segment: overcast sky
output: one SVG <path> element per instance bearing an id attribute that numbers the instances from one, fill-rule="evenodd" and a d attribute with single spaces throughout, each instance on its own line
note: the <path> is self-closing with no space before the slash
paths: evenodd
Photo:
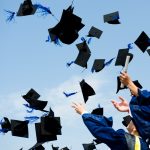
<path id="1" fill-rule="evenodd" d="M 7 14 L 3 9 L 17 12 L 20 5 L 23 1 L 19 0 L 10 1 L 8 0 L 1 0 L 0 5 L 0 84 L 0 119 L 7 117 L 10 119 L 24 120 L 24 117 L 29 115 L 23 105 L 25 102 L 21 96 L 27 93 L 32 88 L 36 90 L 41 96 L 40 99 L 49 101 L 46 109 L 52 108 L 56 116 L 61 116 L 62 134 L 58 136 L 58 140 L 53 142 L 48 142 L 43 145 L 47 150 L 51 150 L 51 143 L 61 148 L 67 146 L 73 150 L 82 150 L 83 148 L 82 143 L 88 143 L 92 141 L 93 137 L 83 123 L 81 116 L 75 113 L 71 106 L 71 102 L 84 102 L 79 83 L 83 79 L 94 88 L 96 95 L 90 97 L 86 104 L 87 109 L 90 113 L 99 103 L 104 109 L 104 114 L 108 117 L 113 116 L 114 123 L 113 126 L 115 129 L 124 128 L 122 124 L 122 118 L 125 114 L 117 112 L 113 107 L 110 101 L 114 99 L 118 100 L 118 96 L 122 96 L 130 101 L 130 95 L 128 90 L 124 90 L 116 94 L 117 78 L 122 68 L 114 66 L 115 61 L 109 66 L 105 68 L 99 73 L 91 73 L 91 69 L 94 59 L 104 59 L 108 60 L 116 56 L 119 49 L 127 48 L 127 45 L 134 42 L 143 30 L 150 36 L 150 25 L 149 16 L 150 12 L 149 8 L 150 4 L 150 0 L 131 0 L 122 1 L 118 0 L 105 1 L 103 0 L 74 0 L 74 13 L 82 18 L 82 23 L 86 25 L 79 33 L 79 37 L 75 42 L 70 45 L 62 44 L 62 46 L 55 45 L 54 43 L 46 43 L 45 41 L 48 35 L 48 28 L 54 27 L 58 22 L 55 18 L 50 15 L 42 17 L 38 14 L 24 17 L 15 17 L 15 20 L 11 22 L 6 22 Z M 149 89 L 150 82 L 149 78 L 150 74 L 149 68 L 150 58 L 147 52 L 142 53 L 137 46 L 133 44 L 133 48 L 129 51 L 135 55 L 129 66 L 128 72 L 134 80 L 138 79 L 145 89 Z M 90 29 L 92 25 L 103 31 L 102 35 L 100 39 L 93 38 L 89 46 L 92 54 L 88 63 L 88 69 L 83 71 L 83 68 L 74 64 L 69 68 L 66 67 L 66 63 L 73 60 L 77 57 L 78 53 L 76 45 L 81 42 L 81 37 L 85 37 Z M 18 150 L 22 147 L 26 150 L 33 146 L 36 142 L 34 124 L 29 124 L 29 139 L 11 136 L 11 131 L 4 135 L 0 135 L 0 144 L 3 150 Z M 60 19 L 63 9 L 68 8 L 71 3 L 71 0 L 32 0 L 32 4 L 39 3 L 50 8 L 56 18 Z M 114 25 L 104 23 L 103 19 L 103 15 L 114 12 L 119 11 L 121 25 Z M 70 92 L 78 91 L 77 94 L 67 98 L 63 95 L 63 91 Z M 97 149 L 108 150 L 108 147 L 102 144 L 97 146 Z M 33 115 L 39 116 L 43 114 L 38 111 L 34 111 Z"/>

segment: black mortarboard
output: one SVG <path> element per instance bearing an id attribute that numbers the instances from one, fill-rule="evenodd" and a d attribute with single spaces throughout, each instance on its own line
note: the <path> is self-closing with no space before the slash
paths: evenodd
<path id="1" fill-rule="evenodd" d="M 97 72 L 101 71 L 104 67 L 105 61 L 105 59 L 95 59 L 91 70 L 92 70 L 93 73 L 94 71 Z"/>
<path id="2" fill-rule="evenodd" d="M 41 96 L 33 89 L 31 89 L 27 94 L 22 96 L 30 105 L 31 108 L 42 111 L 46 111 L 44 110 L 43 110 L 46 106 L 48 102 L 46 101 L 36 100 Z"/>
<path id="3" fill-rule="evenodd" d="M 46 117 L 41 117 L 41 130 L 42 134 L 47 135 L 52 134 L 57 135 L 61 135 L 61 129 L 62 127 L 60 121 L 60 117 L 56 117 L 44 116 Z"/>
<path id="4" fill-rule="evenodd" d="M 70 44 L 74 42 L 78 37 L 79 36 L 78 33 L 84 26 L 85 25 L 81 23 L 82 19 L 79 17 L 73 14 L 73 9 L 75 9 L 71 6 L 69 6 L 68 9 L 64 10 L 63 11 L 61 18 L 59 22 L 55 27 L 51 28 L 51 30 L 49 32 L 57 36 L 62 42 L 66 44 Z"/>
<path id="5" fill-rule="evenodd" d="M 115 66 L 120 66 L 120 65 L 124 67 L 125 65 L 126 57 L 129 56 L 130 56 L 130 60 L 129 61 L 130 63 L 133 58 L 133 54 L 129 53 L 129 49 L 128 48 L 126 49 L 119 49 L 118 54 L 116 59 Z"/>
<path id="6" fill-rule="evenodd" d="M 41 123 L 35 123 L 36 134 L 37 142 L 38 143 L 43 143 L 41 142 L 45 143 L 44 142 L 57 140 L 57 136 L 55 135 L 51 135 L 53 134 L 46 135 L 42 134 L 41 127 Z"/>
<path id="7" fill-rule="evenodd" d="M 84 150 L 92 150 L 96 149 L 95 144 L 93 143 L 90 143 L 86 144 L 82 144 L 84 148 Z"/>
<path id="8" fill-rule="evenodd" d="M 79 51 L 79 53 L 75 61 L 73 62 L 76 64 L 82 67 L 88 68 L 87 67 L 87 63 L 91 55 L 91 52 L 86 42 L 85 41 L 76 45 Z"/>
<path id="9" fill-rule="evenodd" d="M 45 148 L 41 145 L 44 143 L 36 143 L 33 147 L 28 150 L 45 150 Z"/>
<path id="10" fill-rule="evenodd" d="M 52 150 L 59 150 L 59 147 L 54 147 L 52 143 Z"/>
<path id="11" fill-rule="evenodd" d="M 91 114 L 102 115 L 103 115 L 103 108 L 98 108 L 94 109 L 91 113 Z"/>
<path id="12" fill-rule="evenodd" d="M 25 1 L 21 4 L 17 13 L 17 16 L 21 16 L 32 15 L 35 13 L 38 7 L 37 5 L 33 5 L 31 0 L 23 0 Z"/>
<path id="13" fill-rule="evenodd" d="M 28 138 L 28 121 L 13 120 L 11 120 L 11 128 L 12 136 L 15 136 Z"/>
<path id="14" fill-rule="evenodd" d="M 139 35 L 139 36 L 135 42 L 134 42 L 143 53 L 145 52 L 148 47 L 149 45 L 150 47 L 150 39 L 149 38 L 144 31 Z"/>
<path id="15" fill-rule="evenodd" d="M 21 96 L 28 102 L 28 100 L 37 100 L 40 96 L 35 90 L 31 88 L 26 95 Z"/>
<path id="16" fill-rule="evenodd" d="M 129 115 L 128 115 L 124 117 L 123 118 L 122 124 L 126 127 L 127 127 L 130 122 L 132 119 L 133 118 Z"/>
<path id="17" fill-rule="evenodd" d="M 6 117 L 4 117 L 4 122 L 2 122 L 1 127 L 4 133 L 6 133 L 11 130 L 11 125 L 9 119 Z"/>
<path id="18" fill-rule="evenodd" d="M 94 90 L 90 85 L 86 83 L 84 79 L 80 82 L 80 85 L 82 92 L 85 104 L 87 101 L 89 96 L 95 95 L 95 91 Z"/>
<path id="19" fill-rule="evenodd" d="M 93 26 L 92 26 L 88 34 L 89 37 L 95 37 L 99 39 L 101 35 L 103 32 L 104 31 L 102 31 L 97 28 Z"/>
<path id="20" fill-rule="evenodd" d="M 104 24 L 106 22 L 110 24 L 120 24 L 119 19 L 119 13 L 117 10 L 116 12 L 110 13 L 103 16 L 104 18 Z"/>
<path id="21" fill-rule="evenodd" d="M 121 82 L 119 78 L 119 75 L 117 78 L 117 88 L 116 95 L 119 91 L 120 90 L 127 89 L 127 86 L 124 86 L 122 89 L 121 84 Z M 132 82 L 139 88 L 142 89 L 143 88 L 141 84 L 140 84 L 138 80 L 136 80 Z"/>

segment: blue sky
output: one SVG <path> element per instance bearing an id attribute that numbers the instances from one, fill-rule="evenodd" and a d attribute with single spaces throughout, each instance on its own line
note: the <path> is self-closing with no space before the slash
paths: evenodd
<path id="1" fill-rule="evenodd" d="M 58 137 L 58 141 L 45 143 L 44 146 L 47 150 L 50 149 L 52 143 L 61 148 L 67 146 L 75 150 L 83 150 L 82 143 L 86 143 L 91 142 L 93 138 L 92 136 L 84 125 L 80 116 L 76 114 L 70 105 L 72 101 L 79 102 L 83 102 L 83 98 L 81 92 L 69 98 L 65 98 L 62 93 L 64 90 L 69 92 L 76 91 L 80 91 L 79 82 L 83 79 L 93 87 L 96 92 L 96 96 L 90 97 L 86 105 L 89 112 L 96 107 L 99 103 L 105 108 L 104 113 L 108 116 L 112 115 L 114 119 L 114 129 L 124 128 L 121 123 L 122 117 L 127 114 L 119 113 L 115 110 L 110 102 L 113 99 L 118 99 L 118 96 L 122 96 L 127 99 L 131 99 L 128 90 L 121 91 L 116 96 L 116 78 L 119 74 L 122 68 L 114 66 L 114 62 L 100 72 L 93 74 L 90 72 L 94 59 L 104 59 L 108 60 L 117 55 L 119 49 L 126 48 L 129 43 L 133 43 L 143 30 L 150 36 L 150 22 L 148 18 L 150 2 L 149 0 L 131 0 L 122 1 L 118 0 L 105 1 L 103 0 L 74 0 L 74 13 L 82 18 L 82 21 L 85 26 L 79 33 L 79 38 L 71 45 L 62 44 L 62 47 L 57 46 L 52 43 L 46 43 L 45 41 L 48 35 L 48 29 L 56 25 L 57 21 L 50 15 L 43 17 L 37 14 L 32 16 L 20 17 L 16 17 L 15 21 L 8 23 L 5 21 L 7 16 L 3 9 L 17 11 L 19 6 L 23 1 L 19 0 L 11 1 L 5 0 L 1 0 L 0 5 L 0 40 L 1 38 L 0 50 L 0 118 L 5 116 L 11 119 L 25 120 L 24 118 L 27 114 L 22 104 L 26 102 L 20 97 L 27 92 L 30 88 L 34 88 L 41 96 L 40 99 L 49 101 L 48 102 L 47 110 L 51 106 L 57 117 L 61 116 L 62 130 L 62 135 Z M 91 50 L 92 54 L 88 63 L 88 69 L 83 72 L 83 68 L 74 64 L 69 68 L 65 67 L 67 62 L 75 59 L 78 53 L 78 51 L 75 45 L 76 44 L 81 42 L 81 37 L 86 35 L 91 27 L 91 26 L 95 26 L 104 32 L 99 40 L 93 38 L 89 46 Z M 128 71 L 132 78 L 134 80 L 138 79 L 145 89 L 149 88 L 150 81 L 149 79 L 150 73 L 149 68 L 150 58 L 147 52 L 143 53 L 139 50 L 137 46 L 133 44 L 133 48 L 130 52 L 134 54 L 134 60 L 130 63 Z M 0 144 L 3 150 L 14 149 L 12 150 L 17 150 L 22 147 L 26 150 L 33 146 L 36 142 L 34 127 L 34 123 L 29 126 L 30 135 L 28 139 L 11 136 L 11 132 L 4 135 L 0 135 Z M 60 19 L 62 10 L 67 8 L 71 4 L 71 0 L 51 0 L 47 1 L 43 0 L 32 0 L 33 4 L 40 3 L 51 8 L 51 10 L 59 20 Z M 111 25 L 103 22 L 103 15 L 109 13 L 119 11 L 121 25 Z M 109 150 L 105 145 L 100 145 L 96 147 L 98 149 Z M 41 113 L 35 110 L 34 114 L 41 116 Z"/>

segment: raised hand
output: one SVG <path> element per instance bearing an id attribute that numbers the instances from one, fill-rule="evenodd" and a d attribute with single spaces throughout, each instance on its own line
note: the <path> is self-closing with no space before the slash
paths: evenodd
<path id="1" fill-rule="evenodd" d="M 128 103 L 124 98 L 120 97 L 118 98 L 122 101 L 121 102 L 117 102 L 114 100 L 111 101 L 114 106 L 118 111 L 123 112 L 129 112 L 129 104 Z"/>

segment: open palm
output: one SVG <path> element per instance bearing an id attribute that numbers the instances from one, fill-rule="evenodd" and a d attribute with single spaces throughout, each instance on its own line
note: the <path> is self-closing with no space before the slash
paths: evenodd
<path id="1" fill-rule="evenodd" d="M 122 101 L 121 102 L 117 102 L 114 100 L 111 101 L 114 106 L 118 111 L 123 112 L 129 112 L 129 105 L 127 101 L 121 97 L 118 98 Z"/>

